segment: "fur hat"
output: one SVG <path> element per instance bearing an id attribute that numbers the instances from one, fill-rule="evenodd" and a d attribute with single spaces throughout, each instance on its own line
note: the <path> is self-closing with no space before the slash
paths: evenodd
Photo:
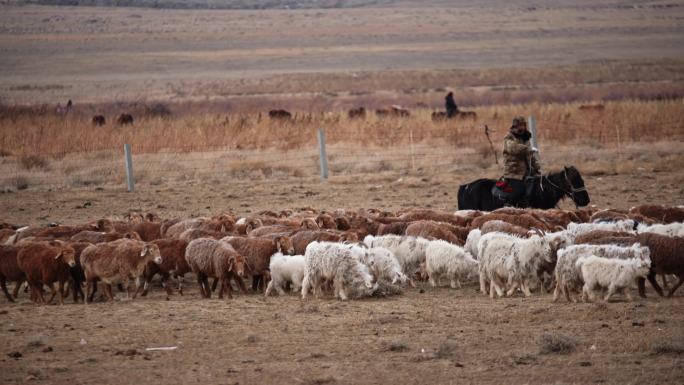
<path id="1" fill-rule="evenodd" d="M 511 126 L 513 127 L 521 123 L 526 125 L 526 119 L 522 116 L 518 116 L 513 118 Z"/>

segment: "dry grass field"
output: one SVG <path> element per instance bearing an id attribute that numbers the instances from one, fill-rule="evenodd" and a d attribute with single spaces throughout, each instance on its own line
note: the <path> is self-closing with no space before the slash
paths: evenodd
<path id="1" fill-rule="evenodd" d="M 684 5 L 669 1 L 547 1 L 534 5 L 522 0 L 409 1 L 405 0 L 304 1 L 166 0 L 132 0 L 117 3 L 150 7 L 48 6 L 61 1 L 0 1 L 0 220 L 22 225 L 71 224 L 153 210 L 163 218 L 204 216 L 226 211 L 242 217 L 264 210 L 362 208 L 394 210 L 415 207 L 455 210 L 458 185 L 478 178 L 502 175 L 483 130 L 487 124 L 497 156 L 512 116 L 536 117 L 545 172 L 571 164 L 581 171 L 594 206 L 624 208 L 644 203 L 684 205 Z M 193 277 L 188 276 L 184 295 L 167 298 L 155 282 L 149 297 L 88 305 L 37 306 L 23 292 L 15 305 L 0 298 L 0 384 L 120 384 L 143 383 L 262 384 L 450 384 L 455 383 L 680 384 L 684 376 L 684 288 L 667 300 L 648 289 L 648 298 L 629 303 L 619 295 L 609 304 L 552 303 L 550 294 L 489 300 L 471 282 L 462 289 L 404 288 L 401 295 L 355 301 L 236 294 L 232 300 L 201 300 Z M 432 122 L 431 112 L 443 109 L 446 91 L 454 91 L 458 105 L 477 114 L 475 119 Z M 136 192 L 126 192 L 122 144 L 132 143 Z M 317 129 L 324 128 L 331 178 L 320 181 Z M 398 103 L 412 110 L 409 118 L 380 118 L 372 110 Z M 282 107 L 296 114 L 292 121 L 274 122 L 266 112 Z M 349 119 L 346 110 L 362 105 L 371 111 L 365 119 Z M 132 113 L 136 123 L 127 127 L 113 123 L 120 113 Z M 94 128 L 91 117 L 103 113 L 108 124 Z M 55 111 L 71 98 L 74 109 L 66 114 Z M 146 351 L 155 347 L 178 347 L 171 351 Z M 574 208 L 566 199 L 560 207 Z"/>

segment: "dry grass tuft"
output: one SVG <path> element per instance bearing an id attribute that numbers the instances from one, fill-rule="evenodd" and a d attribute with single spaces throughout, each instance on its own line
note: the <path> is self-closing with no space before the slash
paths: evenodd
<path id="1" fill-rule="evenodd" d="M 49 166 L 48 160 L 42 156 L 38 155 L 27 155 L 29 156 L 24 156 L 19 159 L 20 164 L 24 169 L 29 170 L 37 169 L 42 170 L 47 170 Z"/>
<path id="2" fill-rule="evenodd" d="M 652 343 L 651 348 L 654 354 L 658 355 L 665 354 L 684 354 L 684 343 L 681 341 L 657 341 Z"/>
<path id="3" fill-rule="evenodd" d="M 574 336 L 553 332 L 543 333 L 536 341 L 540 348 L 540 354 L 568 354 L 572 353 L 576 350 L 578 343 L 578 339 Z"/>
<path id="4" fill-rule="evenodd" d="M 401 340 L 396 340 L 394 341 L 386 341 L 382 343 L 382 350 L 384 351 L 399 352 L 406 351 L 410 350 L 410 346 L 405 341 Z"/>

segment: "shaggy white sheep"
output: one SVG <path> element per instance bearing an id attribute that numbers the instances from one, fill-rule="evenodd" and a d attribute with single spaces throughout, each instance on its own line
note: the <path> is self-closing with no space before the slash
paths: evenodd
<path id="1" fill-rule="evenodd" d="M 375 236 L 369 235 L 364 238 L 364 243 L 370 248 L 379 247 L 383 247 L 393 252 L 398 261 L 401 266 L 402 271 L 409 279 L 412 286 L 415 286 L 412 279 L 413 275 L 419 270 L 421 262 L 425 261 L 425 251 L 429 242 L 427 239 L 416 237 L 391 235 Z"/>
<path id="2" fill-rule="evenodd" d="M 327 280 L 332 282 L 335 297 L 346 301 L 351 293 L 360 296 L 371 294 L 377 287 L 366 265 L 360 262 L 355 255 L 355 250 L 348 245 L 326 242 L 312 242 L 307 246 L 305 254 L 305 266 L 301 292 L 302 298 L 306 299 L 309 289 L 313 288 L 314 296 L 320 296 L 322 284 Z"/>
<path id="3" fill-rule="evenodd" d="M 622 221 L 610 222 L 588 223 L 570 223 L 567 227 L 567 232 L 573 239 L 582 234 L 596 230 L 603 230 L 621 232 L 629 232 L 634 233 L 635 222 L 632 220 L 620 220 Z"/>
<path id="4" fill-rule="evenodd" d="M 667 224 L 657 224 L 649 225 L 639 224 L 637 228 L 637 233 L 655 233 L 661 235 L 673 237 L 684 237 L 684 223 L 680 222 L 675 222 Z"/>
<path id="5" fill-rule="evenodd" d="M 516 288 L 520 287 L 527 297 L 531 295 L 530 288 L 532 282 L 537 279 L 537 273 L 543 263 L 551 263 L 553 250 L 547 238 L 536 235 L 526 239 L 507 234 L 494 232 L 483 235 L 478 245 L 479 257 L 480 284 L 481 290 L 485 292 L 486 280 L 490 282 L 490 297 L 494 299 L 495 291 L 498 296 L 503 296 L 503 290 L 508 288 L 507 295 L 512 295 Z"/>
<path id="6" fill-rule="evenodd" d="M 582 278 L 584 280 L 583 293 L 583 300 L 595 301 L 595 290 L 598 288 L 606 288 L 607 292 L 603 300 L 607 302 L 616 291 L 620 291 L 626 296 L 629 301 L 633 300 L 628 288 L 638 278 L 644 278 L 649 273 L 650 265 L 650 261 L 636 258 L 624 259 L 612 259 L 593 256 L 579 258 L 576 263 L 576 267 L 581 270 Z"/>
<path id="7" fill-rule="evenodd" d="M 650 253 L 649 249 L 638 244 L 634 244 L 628 247 L 612 245 L 594 245 L 583 244 L 579 245 L 572 245 L 558 251 L 558 259 L 555 270 L 556 286 L 554 291 L 553 302 L 557 301 L 561 294 L 564 294 L 568 302 L 572 301 L 576 302 L 574 296 L 571 300 L 571 293 L 577 293 L 581 290 L 583 283 L 581 272 L 576 266 L 576 262 L 579 258 L 593 256 L 608 258 L 622 259 L 635 258 L 650 262 Z"/>
<path id="8" fill-rule="evenodd" d="M 429 278 L 430 284 L 434 287 L 440 284 L 441 277 L 445 275 L 450 281 L 451 288 L 461 288 L 461 280 L 465 280 L 476 275 L 478 268 L 478 261 L 473 258 L 471 254 L 467 252 L 461 247 L 442 240 L 436 240 L 429 242 L 426 251 L 426 271 Z"/>
<path id="9" fill-rule="evenodd" d="M 482 235 L 480 229 L 472 229 L 468 234 L 464 247 L 465 251 L 469 252 L 474 258 L 478 258 L 478 243 Z"/>
<path id="10" fill-rule="evenodd" d="M 396 285 L 397 281 L 403 284 L 409 281 L 408 277 L 402 272 L 401 265 L 392 251 L 383 247 L 374 247 L 369 249 L 368 250 L 368 255 L 372 258 L 374 263 L 372 267 L 368 266 L 378 282 L 379 281 L 386 281 Z"/>
<path id="11" fill-rule="evenodd" d="M 279 295 L 285 295 L 284 287 L 286 283 L 291 283 L 291 291 L 296 292 L 300 291 L 304 275 L 305 257 L 301 255 L 288 256 L 279 252 L 272 255 L 269 266 L 270 274 L 271 278 L 265 291 L 265 296 L 269 296 L 275 287 Z"/>

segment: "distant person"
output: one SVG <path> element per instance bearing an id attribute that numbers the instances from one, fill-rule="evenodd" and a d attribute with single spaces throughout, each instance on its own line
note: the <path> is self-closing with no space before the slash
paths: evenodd
<path id="1" fill-rule="evenodd" d="M 507 184 L 512 190 L 512 194 L 509 200 L 508 204 L 521 207 L 526 207 L 530 204 L 533 192 L 535 177 L 541 174 L 541 167 L 537 156 L 538 150 L 532 146 L 530 142 L 531 134 L 527 129 L 525 117 L 519 116 L 513 119 L 509 134 L 505 135 L 503 149 L 504 175 L 504 179 Z"/>
<path id="2" fill-rule="evenodd" d="M 446 111 L 447 118 L 451 118 L 455 117 L 458 113 L 458 107 L 454 100 L 453 93 L 454 92 L 450 92 L 446 95 L 445 99 L 445 103 Z"/>
<path id="3" fill-rule="evenodd" d="M 72 108 L 73 104 L 71 99 L 69 99 L 66 105 L 65 114 L 70 112 Z"/>

